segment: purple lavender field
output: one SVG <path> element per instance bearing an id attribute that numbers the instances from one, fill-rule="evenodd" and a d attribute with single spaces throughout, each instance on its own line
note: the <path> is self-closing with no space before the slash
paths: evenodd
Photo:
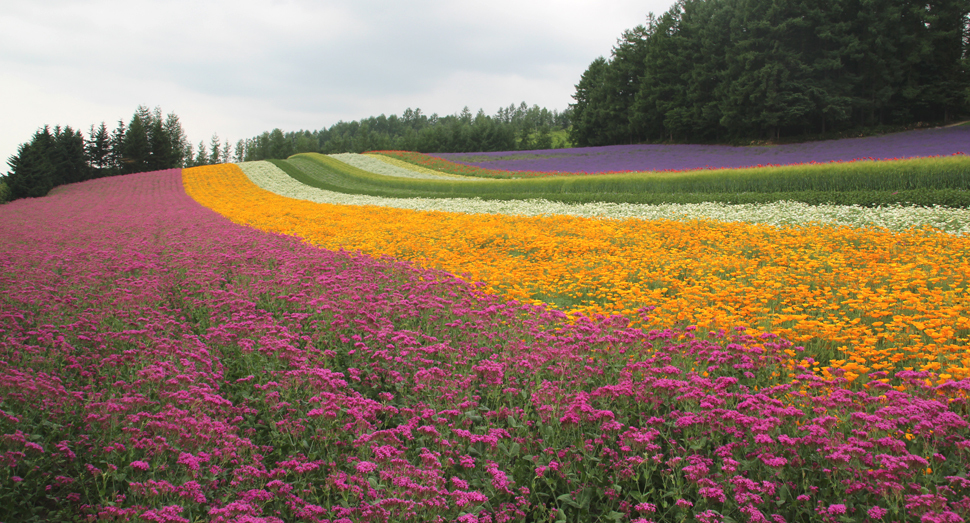
<path id="1" fill-rule="evenodd" d="M 769 146 L 679 145 L 625 145 L 549 150 L 479 153 L 442 153 L 437 156 L 453 161 L 486 168 L 515 171 L 596 172 L 674 170 L 745 167 L 769 164 L 780 165 L 815 162 L 849 161 L 862 158 L 885 159 L 947 155 L 958 153 L 970 153 L 970 125 L 910 131 L 880 136 Z"/>

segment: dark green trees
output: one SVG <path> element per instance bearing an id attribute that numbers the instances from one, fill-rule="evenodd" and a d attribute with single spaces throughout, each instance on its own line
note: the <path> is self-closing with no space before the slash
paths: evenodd
<path id="1" fill-rule="evenodd" d="M 141 105 L 133 116 L 126 128 L 120 124 L 118 134 L 121 138 L 117 144 L 120 150 L 115 167 L 122 173 L 144 172 L 183 166 L 190 153 L 186 137 L 177 116 L 172 112 L 163 119 L 160 108 L 150 111 Z"/>
<path id="2" fill-rule="evenodd" d="M 89 137 L 86 146 L 86 153 L 93 177 L 98 177 L 103 173 L 105 173 L 112 163 L 111 154 L 111 138 L 103 121 L 97 129 L 92 125 L 89 132 Z"/>
<path id="3" fill-rule="evenodd" d="M 405 150 L 425 152 L 466 152 L 520 150 L 553 148 L 554 144 L 553 134 L 558 132 L 562 135 L 571 124 L 572 109 L 560 112 L 522 103 L 517 106 L 513 104 L 499 109 L 495 115 L 486 115 L 482 109 L 473 114 L 467 107 L 457 114 L 444 116 L 423 114 L 420 109 L 406 109 L 400 117 L 396 115 L 371 117 L 358 121 L 340 122 L 319 131 L 284 132 L 277 129 L 241 142 L 236 147 L 236 157 L 241 157 L 247 161 L 286 157 L 297 152 L 320 152 L 325 154 L 377 150 Z"/>
<path id="4" fill-rule="evenodd" d="M 576 86 L 575 102 L 573 106 L 573 125 L 570 131 L 570 138 L 575 145 L 582 147 L 600 145 L 611 143 L 606 137 L 611 121 L 607 116 L 608 107 L 606 96 L 606 92 L 609 88 L 606 83 L 607 62 L 603 57 L 599 57 L 591 63 Z M 630 121 L 624 118 L 627 122 L 618 122 L 621 128 Z"/>
<path id="5" fill-rule="evenodd" d="M 139 108 L 127 127 L 123 142 L 121 172 L 126 173 L 143 172 L 148 170 L 151 153 L 151 147 L 148 135 L 148 129 L 151 125 L 151 121 L 147 121 L 151 115 Z"/>
<path id="6" fill-rule="evenodd" d="M 90 177 L 91 171 L 86 159 L 84 139 L 81 133 L 69 127 L 51 129 L 46 126 L 35 133 L 30 142 L 19 145 L 18 154 L 8 160 L 10 171 L 4 179 L 10 191 L 10 199 L 45 196 L 54 186 L 82 181 Z"/>
<path id="7" fill-rule="evenodd" d="M 119 174 L 156 170 L 182 166 L 191 151 L 177 116 L 171 113 L 163 119 L 160 108 L 150 112 L 146 107 L 139 107 L 127 125 L 121 120 L 111 134 L 103 122 L 97 127 L 91 126 L 87 140 L 80 132 L 68 127 L 45 127 L 35 133 L 30 142 L 21 145 L 16 155 L 7 160 L 11 170 L 2 180 L 8 188 L 11 199 L 42 196 L 58 185 L 80 182 L 88 179 Z"/>
<path id="8" fill-rule="evenodd" d="M 579 145 L 598 145 L 652 141 L 710 141 L 770 139 L 884 125 L 910 125 L 919 122 L 947 122 L 970 111 L 970 78 L 967 70 L 970 45 L 970 0 L 940 0 L 931 4 L 905 0 L 681 0 L 661 17 L 648 16 L 648 25 L 625 32 L 609 58 L 594 61 L 580 79 L 575 91 L 573 139 Z M 636 90 L 631 102 L 631 78 Z"/>
<path id="9" fill-rule="evenodd" d="M 36 132 L 31 142 L 19 145 L 17 155 L 8 160 L 10 170 L 5 180 L 10 192 L 11 199 L 30 197 L 40 197 L 45 195 L 54 187 L 55 169 L 49 154 L 55 145 L 49 127 Z"/>

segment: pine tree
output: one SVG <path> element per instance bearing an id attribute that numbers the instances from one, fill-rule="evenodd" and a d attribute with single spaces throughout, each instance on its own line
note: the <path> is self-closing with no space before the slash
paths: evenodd
<path id="1" fill-rule="evenodd" d="M 232 162 L 232 155 L 233 151 L 232 146 L 228 140 L 229 139 L 225 139 L 222 146 L 222 154 L 221 158 L 220 163 L 228 163 Z"/>
<path id="2" fill-rule="evenodd" d="M 97 129 L 92 125 L 89 132 L 89 137 L 86 150 L 92 171 L 90 176 L 95 177 L 103 176 L 110 165 L 111 138 L 103 121 Z"/>
<path id="3" fill-rule="evenodd" d="M 195 159 L 192 166 L 197 166 L 208 165 L 209 161 L 209 158 L 206 147 L 203 141 L 199 141 Z"/>
<path id="4" fill-rule="evenodd" d="M 49 158 L 49 154 L 55 145 L 49 129 L 46 127 L 36 133 L 31 141 L 18 147 L 18 153 L 7 161 L 10 168 L 6 181 L 12 199 L 35 197 L 41 197 L 47 195 L 54 186 L 55 169 Z"/>
<path id="5" fill-rule="evenodd" d="M 147 131 L 150 153 L 148 161 L 147 170 L 153 171 L 171 168 L 176 162 L 173 145 L 171 137 L 165 128 L 160 108 L 156 107 L 154 111 L 150 116 Z"/>
<path id="6" fill-rule="evenodd" d="M 85 149 L 85 143 L 82 133 L 68 126 L 62 129 L 55 126 L 53 149 L 48 153 L 55 169 L 55 185 L 81 182 L 90 178 L 90 169 Z"/>
<path id="7" fill-rule="evenodd" d="M 143 172 L 149 170 L 149 163 L 151 152 L 151 147 L 146 126 L 146 120 L 150 120 L 150 115 L 144 107 L 139 107 L 138 111 L 134 114 L 125 133 L 122 163 L 123 161 L 122 172 L 126 174 L 128 173 Z"/>
<path id="8" fill-rule="evenodd" d="M 268 155 L 264 158 L 285 159 L 293 154 L 291 142 L 286 139 L 282 131 L 278 127 L 268 135 Z M 369 130 L 365 128 L 358 134 L 362 135 L 360 139 L 355 141 L 355 152 L 363 152 L 364 148 L 358 147 L 359 144 L 364 143 L 369 139 Z"/>
<path id="9" fill-rule="evenodd" d="M 601 56 L 594 60 L 583 74 L 579 82 L 576 86 L 576 92 L 573 96 L 577 103 L 571 105 L 573 112 L 573 125 L 570 131 L 570 139 L 577 146 L 581 147 L 595 145 L 603 145 L 607 142 L 602 130 L 610 123 L 604 114 L 605 110 L 605 91 L 607 87 L 605 83 L 608 65 L 607 60 Z"/>
<path id="10" fill-rule="evenodd" d="M 247 149 L 247 140 L 239 139 L 236 144 L 235 149 L 234 163 L 240 163 L 245 161 L 245 157 Z"/>
<path id="11" fill-rule="evenodd" d="M 162 128 L 168 137 L 170 148 L 170 162 L 165 168 L 183 167 L 187 161 L 192 159 L 191 145 L 188 141 L 184 131 L 177 115 L 173 113 L 169 113 L 166 118 Z"/>
<path id="12" fill-rule="evenodd" d="M 213 134 L 210 141 L 209 150 L 209 158 L 207 163 L 212 165 L 221 163 L 222 155 L 222 147 L 219 138 L 217 134 Z"/>
<path id="13" fill-rule="evenodd" d="M 110 166 L 109 167 L 109 174 L 114 175 L 122 173 L 125 164 L 124 159 L 125 155 L 124 151 L 125 147 L 125 137 L 127 133 L 127 128 L 124 120 L 119 120 L 116 128 L 112 133 L 110 142 L 111 150 L 109 157 Z"/>

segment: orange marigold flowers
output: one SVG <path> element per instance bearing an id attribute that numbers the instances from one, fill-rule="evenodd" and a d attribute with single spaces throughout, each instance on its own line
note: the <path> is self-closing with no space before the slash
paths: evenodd
<path id="1" fill-rule="evenodd" d="M 644 327 L 687 323 L 711 330 L 742 325 L 755 334 L 769 331 L 805 346 L 819 375 L 830 376 L 835 368 L 858 384 L 869 371 L 921 368 L 956 381 L 969 377 L 966 352 L 970 315 L 964 291 L 970 284 L 970 239 L 925 229 L 904 232 L 813 225 L 780 227 L 711 221 L 613 220 L 558 216 L 534 217 L 415 211 L 373 206 L 340 206 L 290 199 L 257 188 L 236 165 L 216 165 L 184 170 L 185 190 L 199 202 L 233 220 L 268 231 L 296 235 L 324 248 L 356 250 L 375 256 L 389 256 L 452 272 L 515 300 L 549 304 L 567 313 L 628 315 L 647 306 L 655 307 Z"/>

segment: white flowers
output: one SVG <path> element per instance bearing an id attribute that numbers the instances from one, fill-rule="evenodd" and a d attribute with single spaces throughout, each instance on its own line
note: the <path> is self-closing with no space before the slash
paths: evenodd
<path id="1" fill-rule="evenodd" d="M 409 178 L 430 179 L 453 179 L 460 178 L 464 180 L 481 181 L 483 178 L 465 177 L 441 173 L 415 166 L 411 168 L 404 162 L 385 161 L 384 157 L 377 155 L 364 155 L 352 153 L 328 154 L 332 158 L 362 170 L 386 176 Z"/>
<path id="2" fill-rule="evenodd" d="M 345 205 L 371 205 L 423 211 L 438 211 L 475 214 L 502 214 L 532 216 L 551 215 L 566 215 L 592 218 L 621 219 L 633 218 L 647 220 L 708 220 L 756 223 L 777 226 L 816 223 L 857 227 L 884 227 L 891 230 L 904 230 L 916 227 L 930 226 L 957 235 L 970 234 L 970 210 L 963 209 L 892 206 L 869 208 L 857 206 L 817 205 L 786 201 L 767 204 L 741 204 L 735 205 L 719 203 L 647 205 L 643 204 L 603 203 L 572 204 L 535 199 L 527 200 L 487 200 L 460 198 L 393 198 L 337 193 L 307 186 L 297 181 L 269 162 L 249 162 L 239 164 L 243 171 L 257 186 L 285 197 L 323 203 Z"/>

